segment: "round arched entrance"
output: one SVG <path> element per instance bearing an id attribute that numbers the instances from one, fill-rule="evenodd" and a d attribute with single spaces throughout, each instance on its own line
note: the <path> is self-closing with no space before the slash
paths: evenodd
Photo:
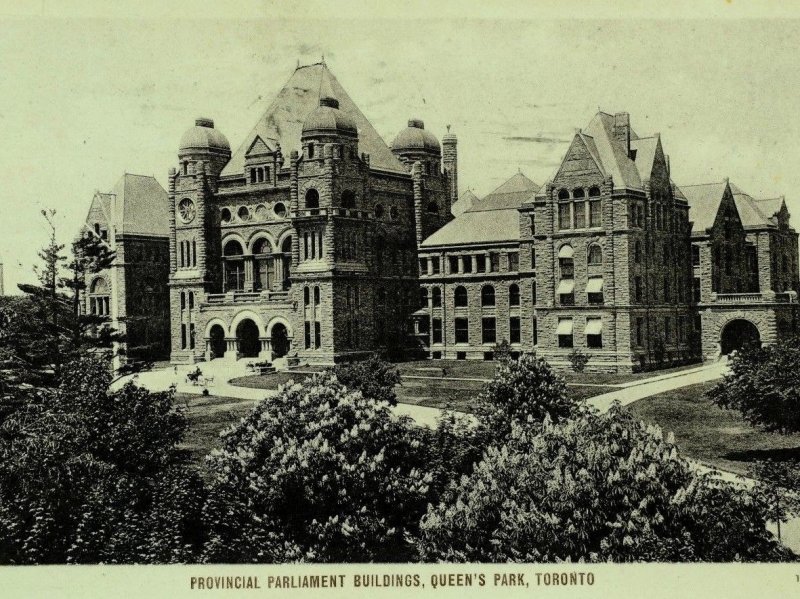
<path id="1" fill-rule="evenodd" d="M 288 332 L 286 326 L 281 323 L 275 323 L 272 328 L 271 339 L 272 350 L 275 358 L 279 358 L 285 356 L 289 350 L 289 345 Z"/>
<path id="2" fill-rule="evenodd" d="M 722 330 L 720 342 L 722 355 L 726 355 L 735 350 L 739 350 L 746 345 L 760 345 L 760 334 L 757 327 L 750 321 L 742 319 L 736 319 L 727 323 Z"/>
<path id="3" fill-rule="evenodd" d="M 222 326 L 218 324 L 214 324 L 211 328 L 209 332 L 210 341 L 211 359 L 217 358 L 221 358 L 224 356 L 226 349 L 225 332 Z"/>
<path id="4" fill-rule="evenodd" d="M 258 357 L 260 350 L 259 331 L 258 327 L 252 319 L 244 319 L 238 325 L 236 329 L 236 335 L 239 353 L 241 358 L 247 358 Z"/>

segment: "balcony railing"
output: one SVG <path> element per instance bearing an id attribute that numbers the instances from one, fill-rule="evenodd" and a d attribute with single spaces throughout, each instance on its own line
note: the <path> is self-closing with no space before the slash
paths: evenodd
<path id="1" fill-rule="evenodd" d="M 757 292 L 745 293 L 721 294 L 712 294 L 712 302 L 733 304 L 750 303 L 793 303 L 797 302 L 797 294 L 793 291 L 780 293 L 770 292 L 761 293 Z"/>
<path id="2" fill-rule="evenodd" d="M 218 294 L 207 294 L 205 303 L 212 304 L 243 303 L 284 301 L 288 301 L 288 291 L 268 291 L 254 292 L 235 291 L 231 292 Z"/>

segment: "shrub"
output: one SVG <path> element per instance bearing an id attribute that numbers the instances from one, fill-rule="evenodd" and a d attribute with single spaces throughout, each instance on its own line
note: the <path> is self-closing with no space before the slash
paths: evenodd
<path id="1" fill-rule="evenodd" d="M 576 348 L 569 354 L 568 358 L 571 365 L 572 370 L 577 373 L 582 373 L 592 356 L 584 353 L 580 349 Z"/>
<path id="2" fill-rule="evenodd" d="M 397 404 L 397 399 L 393 388 L 401 382 L 401 378 L 394 365 L 373 354 L 366 360 L 336 366 L 333 371 L 337 379 L 348 388 L 361 391 L 364 396 L 380 401 L 385 401 L 393 406 Z"/>
<path id="3" fill-rule="evenodd" d="M 749 346 L 736 353 L 729 361 L 730 373 L 725 375 L 722 381 L 708 392 L 708 397 L 717 405 L 723 408 L 739 411 L 750 423 L 766 430 L 788 434 L 800 431 L 800 343 L 795 339 L 787 343 L 762 347 Z"/>
<path id="4" fill-rule="evenodd" d="M 413 538 L 428 503 L 438 498 L 425 467 L 430 460 L 423 433 L 409 418 L 396 416 L 387 404 L 346 387 L 328 370 L 294 385 L 282 387 L 278 394 L 258 404 L 240 423 L 223 433 L 221 449 L 213 451 L 209 459 L 209 470 L 213 474 L 205 517 L 211 528 L 204 559 L 213 562 L 295 562 L 407 561 L 414 556 Z"/>
<path id="5" fill-rule="evenodd" d="M 604 414 L 589 410 L 555 424 L 548 415 L 540 427 L 515 424 L 507 443 L 491 446 L 470 476 L 465 476 L 422 518 L 420 547 L 421 557 L 428 561 L 615 561 L 778 560 L 792 557 L 765 528 L 764 507 L 748 491 L 706 475 L 698 475 L 678 455 L 673 442 L 663 440 L 659 429 L 642 424 L 617 405 Z"/>
<path id="6" fill-rule="evenodd" d="M 563 379 L 553 371 L 546 361 L 531 354 L 525 354 L 518 360 L 508 360 L 498 363 L 493 381 L 488 383 L 478 398 L 477 415 L 486 433 L 493 439 L 501 439 L 509 434 L 513 423 L 542 422 L 546 416 L 556 422 L 573 414 L 580 404 L 569 396 Z"/>
<path id="7" fill-rule="evenodd" d="M 501 342 L 496 344 L 493 349 L 493 353 L 494 359 L 498 361 L 510 359 L 512 349 L 510 344 L 505 338 Z"/>

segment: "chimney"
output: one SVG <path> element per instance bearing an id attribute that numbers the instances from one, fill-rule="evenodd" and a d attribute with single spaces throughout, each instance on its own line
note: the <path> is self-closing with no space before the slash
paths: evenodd
<path id="1" fill-rule="evenodd" d="M 456 135 L 450 132 L 450 125 L 447 125 L 447 132 L 442 139 L 442 162 L 445 173 L 449 180 L 450 190 L 449 204 L 444 214 L 448 214 L 452 205 L 458 200 L 458 175 L 457 152 L 457 139 Z"/>
<path id="2" fill-rule="evenodd" d="M 630 124 L 629 113 L 624 112 L 614 114 L 614 120 L 613 133 L 614 137 L 622 142 L 627 154 L 630 155 Z"/>

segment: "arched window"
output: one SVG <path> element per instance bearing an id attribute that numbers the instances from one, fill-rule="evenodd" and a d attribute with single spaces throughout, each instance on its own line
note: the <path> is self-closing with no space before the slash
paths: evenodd
<path id="1" fill-rule="evenodd" d="M 305 197 L 305 208 L 312 211 L 312 214 L 318 214 L 319 202 L 319 194 L 317 190 L 312 188 L 306 192 Z"/>
<path id="2" fill-rule="evenodd" d="M 509 306 L 520 306 L 520 292 L 518 284 L 511 284 L 509 288 Z"/>
<path id="3" fill-rule="evenodd" d="M 569 199 L 570 195 L 567 189 L 560 189 L 558 192 L 558 199 L 561 200 Z"/>
<path id="4" fill-rule="evenodd" d="M 292 236 L 287 236 L 283 241 L 281 245 L 281 267 L 282 289 L 287 290 L 290 285 L 291 257 L 292 247 Z"/>
<path id="5" fill-rule="evenodd" d="M 466 288 L 462 286 L 455 287 L 454 296 L 454 303 L 455 307 L 468 307 L 468 297 Z"/>
<path id="6" fill-rule="evenodd" d="M 320 290 L 319 286 L 315 286 L 314 289 L 314 305 L 317 306 L 320 304 Z"/>
<path id="7" fill-rule="evenodd" d="M 89 312 L 94 315 L 101 316 L 110 316 L 110 293 L 106 279 L 98 276 L 92 283 L 89 289 Z"/>
<path id="8" fill-rule="evenodd" d="M 304 305 L 309 307 L 310 303 L 310 290 L 308 286 L 304 287 Z"/>
<path id="9" fill-rule="evenodd" d="M 636 240 L 634 247 L 634 257 L 635 263 L 641 263 L 642 259 L 642 245 L 640 241 Z M 699 264 L 699 259 L 698 262 Z"/>
<path id="10" fill-rule="evenodd" d="M 383 217 L 384 213 L 384 209 L 382 205 L 380 204 L 376 204 L 374 208 L 374 216 L 379 219 Z"/>
<path id="11" fill-rule="evenodd" d="M 588 256 L 588 265 L 601 265 L 603 261 L 602 252 L 601 247 L 597 244 L 593 244 L 589 247 Z"/>
<path id="12" fill-rule="evenodd" d="M 315 155 L 315 148 L 314 143 L 309 143 L 307 147 L 307 154 L 309 159 L 313 159 Z"/>
<path id="13" fill-rule="evenodd" d="M 439 213 L 439 209 L 438 205 L 435 201 L 431 201 L 428 205 L 427 208 L 427 212 L 430 214 L 437 214 Z"/>
<path id="14" fill-rule="evenodd" d="M 588 192 L 589 197 L 596 197 L 600 196 L 600 190 L 598 187 L 594 186 L 589 189 L 589 194 Z"/>
<path id="15" fill-rule="evenodd" d="M 193 311 L 194 307 L 194 294 L 191 290 L 188 294 L 188 309 Z"/>
<path id="16" fill-rule="evenodd" d="M 420 290 L 420 306 L 424 308 L 428 306 L 428 289 L 425 287 L 421 287 Z"/>
<path id="17" fill-rule="evenodd" d="M 440 287 L 432 287 L 432 307 L 441 307 L 442 303 L 442 293 Z"/>
<path id="18" fill-rule="evenodd" d="M 495 306 L 495 288 L 491 285 L 484 285 L 481 290 L 481 306 Z"/>
<path id="19" fill-rule="evenodd" d="M 243 254 L 243 250 L 241 245 L 238 240 L 233 239 L 226 242 L 223 251 L 223 255 L 227 257 L 228 256 L 239 256 Z"/>
<path id="20" fill-rule="evenodd" d="M 268 238 L 262 238 L 257 240 L 253 246 L 253 254 L 255 255 L 254 282 L 254 291 L 268 290 L 272 289 L 275 282 L 276 266 L 276 259 L 272 255 L 272 246 Z"/>
<path id="21" fill-rule="evenodd" d="M 222 208 L 220 212 L 220 219 L 222 223 L 222 224 L 226 224 L 230 222 L 232 217 L 231 214 L 230 210 L 227 208 Z"/>
<path id="22" fill-rule="evenodd" d="M 225 243 L 223 248 L 224 264 L 224 291 L 231 291 L 242 290 L 244 287 L 244 263 L 242 259 L 243 251 L 242 245 L 237 240 L 233 239 Z"/>
<path id="23" fill-rule="evenodd" d="M 351 209 L 356 207 L 356 200 L 354 192 L 350 190 L 346 190 L 342 193 L 341 200 L 341 207 Z"/>
<path id="24" fill-rule="evenodd" d="M 185 292 L 181 292 L 180 297 L 180 303 L 181 311 L 184 311 L 186 308 L 186 294 Z"/>
<path id="25" fill-rule="evenodd" d="M 573 198 L 580 199 L 584 198 L 585 196 L 585 192 L 583 188 L 577 188 L 573 190 Z"/>

